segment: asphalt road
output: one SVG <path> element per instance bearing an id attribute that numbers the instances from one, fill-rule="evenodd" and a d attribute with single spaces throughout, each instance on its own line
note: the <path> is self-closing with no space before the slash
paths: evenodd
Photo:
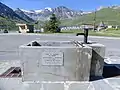
<path id="1" fill-rule="evenodd" d="M 81 36 L 76 37 L 74 34 L 68 35 L 65 34 L 61 35 L 63 34 L 59 34 L 51 35 L 53 34 L 48 35 L 28 34 L 18 34 L 12 33 L 10 34 L 0 34 L 0 60 L 19 60 L 19 46 L 25 44 L 26 44 L 33 40 L 40 40 L 38 39 L 43 40 L 78 40 L 83 41 L 83 37 Z M 92 36 L 88 38 L 90 39 L 89 40 L 94 42 L 98 42 L 105 45 L 106 47 L 106 59 L 107 57 L 106 61 L 110 63 L 116 64 L 120 64 L 120 38 L 116 38 L 102 37 L 96 37 Z"/>

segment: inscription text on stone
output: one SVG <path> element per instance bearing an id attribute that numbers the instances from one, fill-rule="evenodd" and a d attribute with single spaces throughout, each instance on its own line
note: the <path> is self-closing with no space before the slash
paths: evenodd
<path id="1" fill-rule="evenodd" d="M 63 65 L 63 53 L 61 52 L 43 52 L 42 55 L 42 65 Z"/>

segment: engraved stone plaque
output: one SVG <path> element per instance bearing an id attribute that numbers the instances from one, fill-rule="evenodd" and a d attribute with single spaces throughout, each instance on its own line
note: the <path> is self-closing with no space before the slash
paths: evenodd
<path id="1" fill-rule="evenodd" d="M 59 66 L 63 65 L 63 52 L 55 52 L 51 51 L 47 52 L 45 50 L 42 54 L 42 65 L 54 65 L 52 66 L 56 65 L 60 65 Z"/>

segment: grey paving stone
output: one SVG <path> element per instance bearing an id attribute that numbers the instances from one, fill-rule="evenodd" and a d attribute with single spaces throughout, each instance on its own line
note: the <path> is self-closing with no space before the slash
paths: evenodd
<path id="1" fill-rule="evenodd" d="M 93 87 L 89 84 L 91 83 L 73 83 L 69 85 L 69 89 L 67 90 L 92 90 Z"/>
<path id="2" fill-rule="evenodd" d="M 44 83 L 43 86 L 43 90 L 64 90 L 64 84 L 62 83 Z"/>
<path id="3" fill-rule="evenodd" d="M 64 84 L 62 83 L 36 83 L 22 82 L 22 79 L 20 78 L 0 78 L 0 90 L 64 90 Z"/>
<path id="4" fill-rule="evenodd" d="M 99 80 L 97 81 L 93 81 L 92 83 L 95 89 L 96 90 L 114 90 L 110 85 L 103 80 Z"/>
<path id="5" fill-rule="evenodd" d="M 110 79 L 105 79 L 105 82 L 109 84 L 110 86 L 114 88 L 114 90 L 120 90 L 120 78 L 108 78 Z"/>

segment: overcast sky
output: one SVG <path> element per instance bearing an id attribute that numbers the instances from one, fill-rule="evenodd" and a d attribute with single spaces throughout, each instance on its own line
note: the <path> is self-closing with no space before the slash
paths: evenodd
<path id="1" fill-rule="evenodd" d="M 94 9 L 99 7 L 102 6 L 118 5 L 120 5 L 120 0 L 0 0 L 1 2 L 14 9 L 19 8 L 23 9 L 30 10 L 42 9 L 46 7 L 51 7 L 53 8 L 59 6 L 65 6 L 72 9 L 79 10 L 83 10 L 87 11 L 94 10 Z"/>

